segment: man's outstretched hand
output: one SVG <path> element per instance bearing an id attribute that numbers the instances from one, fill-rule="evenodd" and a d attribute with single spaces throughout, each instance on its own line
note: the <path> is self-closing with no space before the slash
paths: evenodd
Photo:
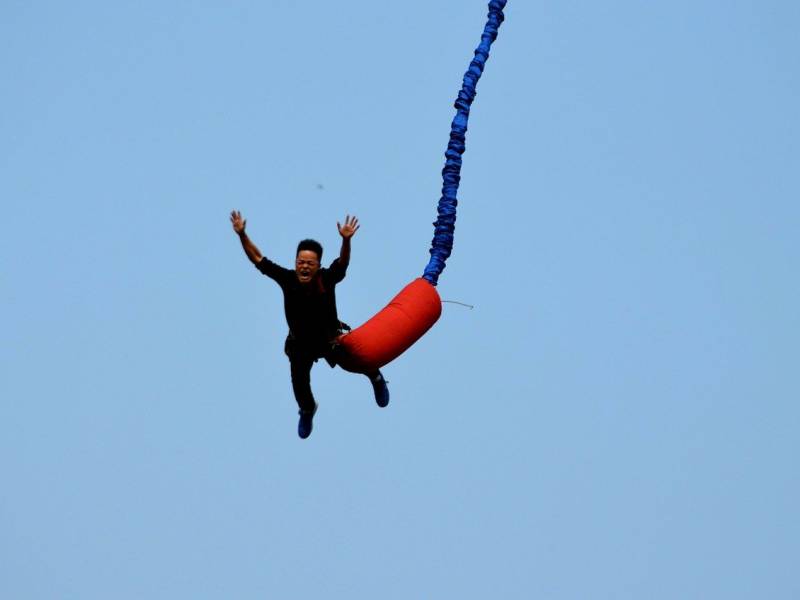
<path id="1" fill-rule="evenodd" d="M 345 220 L 345 224 L 343 225 L 338 222 L 337 223 L 338 230 L 343 239 L 348 240 L 353 237 L 353 236 L 359 228 L 358 219 L 354 216 L 347 215 Z"/>
<path id="2" fill-rule="evenodd" d="M 242 218 L 241 212 L 235 210 L 231 212 L 230 218 L 234 232 L 240 235 L 245 231 L 246 224 L 246 220 Z"/>

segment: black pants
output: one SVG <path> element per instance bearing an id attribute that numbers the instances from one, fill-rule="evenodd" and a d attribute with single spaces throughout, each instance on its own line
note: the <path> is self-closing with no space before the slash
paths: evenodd
<path id="1" fill-rule="evenodd" d="M 337 363 L 337 358 L 338 347 L 333 344 L 320 347 L 307 347 L 300 344 L 294 339 L 290 337 L 286 339 L 285 352 L 289 359 L 290 365 L 292 387 L 297 404 L 302 411 L 314 411 L 315 402 L 310 383 L 310 375 L 313 364 L 323 357 L 333 368 Z M 372 380 L 378 375 L 378 372 L 364 374 Z"/>
<path id="2" fill-rule="evenodd" d="M 300 410 L 307 411 L 313 411 L 315 403 L 310 384 L 310 374 L 312 366 L 317 360 L 290 356 L 290 361 L 291 379 L 294 395 Z"/>

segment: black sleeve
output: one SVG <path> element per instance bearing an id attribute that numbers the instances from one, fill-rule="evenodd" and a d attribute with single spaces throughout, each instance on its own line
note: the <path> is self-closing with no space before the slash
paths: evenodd
<path id="1" fill-rule="evenodd" d="M 261 261 L 254 266 L 263 274 L 278 282 L 285 281 L 287 276 L 291 276 L 293 272 L 274 263 L 265 257 L 262 257 Z"/>
<path id="2" fill-rule="evenodd" d="M 341 281 L 345 278 L 348 265 L 341 263 L 338 257 L 330 264 L 328 271 L 328 276 L 331 282 L 337 283 Z"/>

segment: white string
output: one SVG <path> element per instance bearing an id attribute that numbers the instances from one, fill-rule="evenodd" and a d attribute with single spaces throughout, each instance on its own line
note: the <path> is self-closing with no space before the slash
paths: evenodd
<path id="1" fill-rule="evenodd" d="M 443 300 L 440 302 L 445 303 L 451 303 L 466 307 L 467 307 L 471 310 L 474 309 L 474 306 L 469 304 L 464 303 L 457 301 L 447 300 Z"/>

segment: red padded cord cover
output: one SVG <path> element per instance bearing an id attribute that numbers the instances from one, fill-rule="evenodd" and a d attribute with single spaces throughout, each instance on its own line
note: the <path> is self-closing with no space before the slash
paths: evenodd
<path id="1" fill-rule="evenodd" d="M 364 324 L 339 338 L 342 353 L 337 359 L 338 364 L 346 370 L 359 373 L 371 372 L 392 361 L 417 341 L 438 319 L 442 311 L 441 300 L 435 287 L 422 278 L 418 278 L 408 285 L 391 300 L 389 304 Z"/>

